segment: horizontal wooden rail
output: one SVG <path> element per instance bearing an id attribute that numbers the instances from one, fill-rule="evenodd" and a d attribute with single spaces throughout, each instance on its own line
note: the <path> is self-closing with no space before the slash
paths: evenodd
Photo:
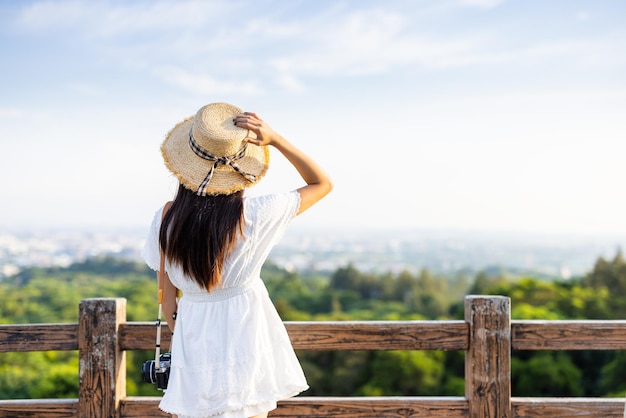
<path id="1" fill-rule="evenodd" d="M 451 418 L 468 416 L 468 402 L 465 398 L 453 397 L 371 397 L 361 398 L 297 397 L 278 402 L 278 408 L 271 413 L 270 417 L 292 417 L 296 416 L 319 417 L 337 416 L 364 417 L 444 417 Z M 513 397 L 511 401 L 513 418 L 568 417 L 605 418 L 624 416 L 624 400 L 620 398 L 531 398 Z M 28 417 L 45 416 L 51 418 L 77 417 L 78 399 L 40 399 L 38 400 L 0 400 L 0 417 Z M 158 405 L 160 397 L 143 397 L 127 397 L 120 401 L 120 417 L 131 418 L 168 417 L 171 416 L 159 410 Z M 335 415 L 329 415 L 329 411 L 334 411 Z"/>
<path id="2" fill-rule="evenodd" d="M 468 416 L 469 404 L 468 400 L 462 397 L 297 397 L 280 402 L 277 410 L 272 412 L 271 417 L 340 417 L 362 418 L 395 417 L 430 417 L 453 418 L 464 418 Z"/>
<path id="3" fill-rule="evenodd" d="M 537 320 L 527 321 L 512 321 L 511 327 L 512 339 L 512 349 L 517 350 L 626 350 L 626 321 L 620 320 L 603 321 L 599 320 L 561 320 L 549 321 Z"/>
<path id="4" fill-rule="evenodd" d="M 78 399 L 29 399 L 27 400 L 0 400 L 0 417 L 14 418 L 29 417 L 64 418 L 74 418 L 78 416 Z"/>
<path id="5" fill-rule="evenodd" d="M 356 345 L 365 350 L 466 350 L 468 346 L 468 325 L 463 321 L 324 321 L 320 322 L 284 322 L 296 349 L 323 350 L 351 350 Z M 626 320 L 561 320 L 557 321 L 527 320 L 512 320 L 511 325 L 512 349 L 517 350 L 626 350 Z M 72 323 L 55 324 L 34 324 L 0 325 L 0 352 L 56 351 L 78 350 L 78 324 Z M 119 331 L 120 345 L 123 350 L 150 350 L 154 348 L 155 324 L 148 322 L 120 323 Z M 171 336 L 167 327 L 162 326 L 162 342 L 168 346 Z"/>
<path id="6" fill-rule="evenodd" d="M 606 418 L 615 417 L 624 418 L 624 398 L 535 398 L 513 397 L 511 401 L 513 418 L 565 417 Z"/>
<path id="7" fill-rule="evenodd" d="M 278 402 L 278 408 L 270 413 L 270 417 L 340 417 L 363 418 L 398 417 L 428 417 L 463 418 L 467 417 L 468 401 L 462 397 L 298 397 Z M 158 409 L 159 397 L 128 397 L 121 402 L 121 416 L 126 417 L 169 417 Z"/>
<path id="8" fill-rule="evenodd" d="M 40 351 L 47 351 L 58 350 L 62 351 L 78 349 L 78 324 L 74 323 L 66 323 L 64 324 L 33 324 L 11 325 L 0 325 L 0 352 L 17 352 Z"/>
<path id="9" fill-rule="evenodd" d="M 468 325 L 463 321 L 325 321 L 321 322 L 284 322 L 295 349 L 319 350 L 466 350 L 468 346 Z M 120 347 L 125 350 L 149 350 L 154 348 L 155 338 L 155 323 L 126 323 L 120 325 Z M 168 328 L 162 326 L 162 345 L 169 346 L 171 335 Z"/>
<path id="10" fill-rule="evenodd" d="M 468 324 L 463 321 L 339 321 L 337 322 L 285 322 L 286 327 L 295 349 L 321 350 L 468 350 Z"/>

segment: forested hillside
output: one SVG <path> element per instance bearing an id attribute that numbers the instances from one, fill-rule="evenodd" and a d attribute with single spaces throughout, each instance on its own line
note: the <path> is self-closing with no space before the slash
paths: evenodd
<path id="1" fill-rule="evenodd" d="M 267 262 L 262 274 L 276 306 L 284 320 L 357 320 L 462 319 L 464 294 L 497 294 L 511 297 L 512 319 L 624 319 L 626 315 L 626 264 L 621 251 L 611 260 L 599 258 L 588 275 L 577 279 L 547 281 L 530 277 L 512 278 L 482 274 L 475 276 L 438 277 L 427 271 L 378 274 L 363 273 L 350 265 L 340 268 L 327 277 L 311 277 L 289 272 Z M 0 283 L 0 324 L 77 322 L 79 300 L 91 297 L 125 297 L 127 301 L 127 321 L 153 321 L 156 314 L 156 284 L 154 273 L 141 264 L 106 258 L 92 260 L 63 269 L 30 269 Z M 349 352 L 298 352 L 311 387 L 306 395 L 463 395 L 464 352 L 429 351 L 353 351 Z M 626 384 L 623 372 L 626 368 L 626 352 L 514 352 L 512 360 L 513 396 L 623 396 Z M 0 399 L 77 397 L 77 361 L 76 352 L 35 352 L 31 353 L 0 353 Z M 152 386 L 141 382 L 140 367 L 154 352 L 129 352 L 127 389 L 128 395 L 158 395 Z"/>

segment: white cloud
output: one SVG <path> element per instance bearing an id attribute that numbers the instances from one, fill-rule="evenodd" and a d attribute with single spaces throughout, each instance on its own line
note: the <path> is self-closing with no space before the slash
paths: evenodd
<path id="1" fill-rule="evenodd" d="M 459 0 L 459 4 L 465 6 L 477 7 L 487 9 L 493 8 L 498 6 L 504 2 L 504 0 Z"/>
<path id="2" fill-rule="evenodd" d="M 289 91 L 299 92 L 304 90 L 303 76 L 347 76 L 385 73 L 400 65 L 415 63 L 430 67 L 446 66 L 458 56 L 466 56 L 476 45 L 466 39 L 437 39 L 415 34 L 410 17 L 398 12 L 375 8 L 349 10 L 342 8 L 330 8 L 305 16 L 296 16 L 290 21 L 280 21 L 280 14 L 257 17 L 246 15 L 240 4 L 218 1 L 203 2 L 199 1 L 109 4 L 98 2 L 67 1 L 63 2 L 38 2 L 24 9 L 18 21 L 21 27 L 36 30 L 51 28 L 68 28 L 91 37 L 108 38 L 142 32 L 155 34 L 129 43 L 119 42 L 110 45 L 106 51 L 123 64 L 144 68 L 153 67 L 166 57 L 170 60 L 194 60 L 193 68 L 204 68 L 218 58 L 222 71 L 231 65 L 234 74 L 245 72 L 249 75 L 278 71 L 273 77 L 276 83 Z M 169 81 L 184 87 L 189 76 L 174 75 L 169 71 L 161 71 Z M 214 91 L 222 82 L 215 73 L 213 81 L 204 77 L 200 84 L 210 91 Z M 224 90 L 257 91 L 249 84 L 243 87 L 232 86 L 226 80 Z M 233 10 L 243 11 L 241 25 L 231 25 Z"/>
<path id="3" fill-rule="evenodd" d="M 298 40 L 298 48 L 277 48 L 266 62 L 284 79 L 301 86 L 306 84 L 304 80 L 307 76 L 328 77 L 342 77 L 393 73 L 404 68 L 434 70 L 498 64 L 507 65 L 529 65 L 533 66 L 550 65 L 547 61 L 568 60 L 572 65 L 597 67 L 602 66 L 623 67 L 623 54 L 614 53 L 626 48 L 626 39 L 618 33 L 610 36 L 591 39 L 566 37 L 560 39 L 546 40 L 529 38 L 522 42 L 517 42 L 505 34 L 502 27 L 489 27 L 471 30 L 465 33 L 457 31 L 432 34 L 416 27 L 411 15 L 402 15 L 398 10 L 364 9 L 335 15 L 321 22 L 315 17 L 300 21 L 300 31 L 291 31 L 290 36 Z M 495 6 L 497 2 L 484 1 L 474 3 Z"/>
<path id="4" fill-rule="evenodd" d="M 16 22 L 19 27 L 31 30 L 39 30 L 51 28 L 63 28 L 70 31 L 84 32 L 92 36 L 114 36 L 150 30 L 162 31 L 175 29 L 182 30 L 192 27 L 200 27 L 207 24 L 217 17 L 225 14 L 233 10 L 239 2 L 232 2 L 221 0 L 202 1 L 198 0 L 178 1 L 174 2 L 168 1 L 111 3 L 98 1 L 88 2 L 77 0 L 67 1 L 42 1 L 34 3 L 23 9 Z"/>
<path id="5" fill-rule="evenodd" d="M 304 84 L 303 78 L 308 76 L 335 77 L 388 74 L 407 68 L 433 70 L 492 65 L 539 66 L 552 65 L 556 62 L 568 62 L 569 67 L 622 68 L 626 63 L 623 55 L 615 52 L 626 49 L 626 38 L 614 33 L 610 38 L 600 37 L 593 39 L 566 38 L 553 40 L 530 40 L 512 45 L 502 33 L 484 30 L 448 35 L 431 36 L 420 33 L 413 28 L 409 19 L 395 13 L 376 10 L 367 10 L 339 17 L 319 31 L 312 30 L 301 34 L 301 47 L 294 51 L 289 50 L 270 59 L 269 63 L 284 79 L 296 80 L 299 85 Z"/>
<path id="6" fill-rule="evenodd" d="M 296 77 L 295 75 L 285 71 L 286 72 L 279 72 L 275 79 L 275 83 L 282 88 L 287 91 L 294 93 L 301 93 L 307 90 L 305 84 Z"/>
<path id="7" fill-rule="evenodd" d="M 190 72 L 180 68 L 170 66 L 156 69 L 155 73 L 165 81 L 171 84 L 179 87 L 191 93 L 202 95 L 222 95 L 236 93 L 250 95 L 255 95 L 260 93 L 264 90 L 254 80 L 248 81 L 229 81 L 195 73 Z"/>
<path id="8" fill-rule="evenodd" d="M 68 88 L 81 96 L 91 97 L 92 98 L 105 96 L 105 90 L 99 86 L 89 83 L 76 81 L 72 81 L 68 84 Z"/>
<path id="9" fill-rule="evenodd" d="M 36 30 L 55 27 L 61 27 L 74 24 L 85 20 L 85 17 L 89 15 L 89 9 L 95 10 L 95 3 L 84 3 L 80 1 L 71 1 L 59 2 L 46 1 L 34 3 L 24 8 L 18 16 L 15 23 L 20 27 L 25 29 Z"/>
<path id="10" fill-rule="evenodd" d="M 24 117 L 26 112 L 22 109 L 14 107 L 0 107 L 0 119 L 20 119 Z"/>
<path id="11" fill-rule="evenodd" d="M 162 79 L 187 91 L 215 93 L 230 92 L 257 94 L 262 90 L 259 86 L 273 84 L 284 91 L 300 93 L 309 89 L 308 77 L 350 77 L 368 75 L 386 75 L 405 70 L 435 70 L 499 64 L 545 65 L 547 59 L 574 59 L 573 64 L 622 67 L 625 61 L 622 54 L 614 53 L 626 47 L 625 37 L 615 34 L 590 40 L 565 38 L 547 41 L 528 39 L 514 44 L 502 27 L 493 26 L 461 30 L 441 31 L 416 25 L 416 19 L 423 19 L 423 8 L 373 7 L 368 5 L 350 8 L 334 6 L 314 9 L 310 14 L 294 14 L 287 20 L 279 5 L 270 13 L 258 15 L 242 2 L 188 0 L 172 2 L 168 1 L 119 3 L 68 1 L 46 1 L 35 3 L 23 9 L 19 22 L 22 27 L 35 29 L 67 27 L 87 36 L 105 38 L 142 33 L 150 36 L 136 36 L 130 43 L 115 39 L 101 50 L 111 61 L 140 72 L 158 68 L 156 72 Z M 492 8 L 501 4 L 502 0 L 456 0 L 445 4 L 448 15 L 452 6 Z M 170 68 L 171 63 L 188 63 L 185 70 Z M 246 79 L 242 85 L 231 80 Z"/>
<path id="12" fill-rule="evenodd" d="M 579 20 L 584 21 L 589 19 L 590 18 L 590 14 L 588 12 L 584 11 L 579 11 L 576 15 L 576 19 Z"/>
<path id="13" fill-rule="evenodd" d="M 476 41 L 475 48 L 468 48 L 457 53 L 443 54 L 436 60 L 429 63 L 435 68 L 443 68 L 462 67 L 476 65 L 512 63 L 518 65 L 543 65 L 543 59 L 553 59 L 572 58 L 580 62 L 587 62 L 588 56 L 585 56 L 584 51 L 590 51 L 600 44 L 585 40 L 542 42 L 509 49 L 504 45 L 495 45 L 495 40 L 489 40 L 485 39 L 482 45 Z"/>
<path id="14" fill-rule="evenodd" d="M 304 22 L 301 29 L 299 47 L 294 50 L 288 50 L 270 59 L 269 64 L 284 77 L 291 80 L 297 80 L 303 76 L 355 76 L 387 73 L 401 66 L 417 64 L 426 67 L 446 66 L 449 62 L 470 54 L 478 47 L 474 39 L 437 39 L 423 35 L 417 35 L 412 27 L 410 19 L 398 13 L 377 9 L 355 11 L 347 15 L 337 16 L 331 21 L 326 21 L 323 27 L 319 28 L 319 22 L 315 19 Z"/>

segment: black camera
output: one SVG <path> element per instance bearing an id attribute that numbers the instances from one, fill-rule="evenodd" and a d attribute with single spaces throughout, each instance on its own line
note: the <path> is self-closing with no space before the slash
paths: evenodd
<path id="1" fill-rule="evenodd" d="M 171 357 L 171 353 L 164 353 L 159 356 L 160 367 L 156 368 L 156 361 L 152 360 L 146 361 L 142 366 L 142 380 L 147 383 L 156 384 L 156 388 L 159 390 L 163 390 L 167 389 L 170 372 Z"/>

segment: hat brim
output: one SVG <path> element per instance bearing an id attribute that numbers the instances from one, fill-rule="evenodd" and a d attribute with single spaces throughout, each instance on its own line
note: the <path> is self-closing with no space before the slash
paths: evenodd
<path id="1" fill-rule="evenodd" d="M 184 187 L 193 191 L 197 191 L 214 162 L 205 160 L 196 155 L 189 145 L 189 133 L 194 121 L 194 115 L 177 124 L 168 134 L 160 148 L 166 166 L 177 178 Z M 267 172 L 269 165 L 269 146 L 259 146 L 249 143 L 244 156 L 236 162 L 243 172 L 254 175 L 257 180 L 251 181 L 235 171 L 229 166 L 219 165 L 215 168 L 210 181 L 206 188 L 206 193 L 211 195 L 222 194 L 231 194 L 256 184 Z M 244 136 L 247 132 L 253 137 L 254 133 L 242 129 Z"/>

